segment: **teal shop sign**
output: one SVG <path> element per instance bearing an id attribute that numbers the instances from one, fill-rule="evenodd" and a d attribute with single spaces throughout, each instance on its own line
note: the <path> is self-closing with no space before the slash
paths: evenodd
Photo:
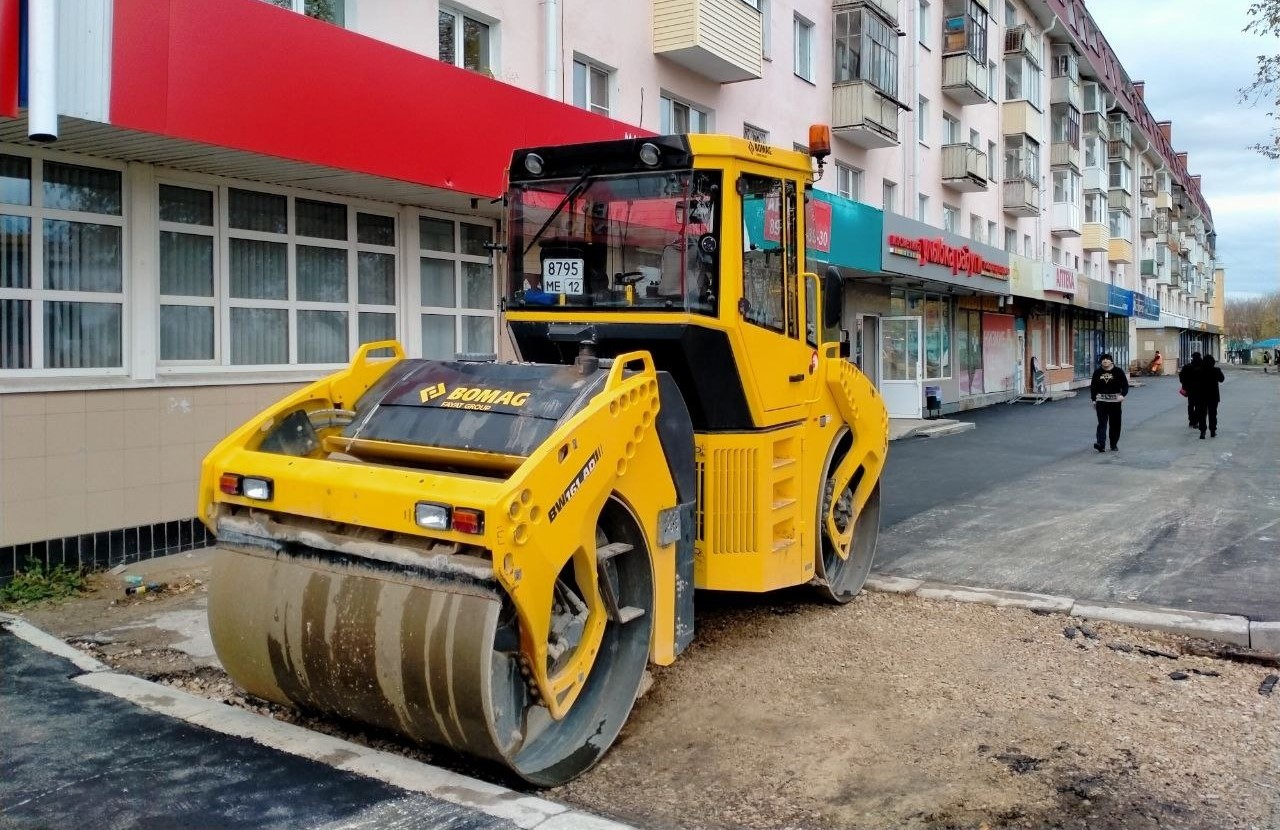
<path id="1" fill-rule="evenodd" d="M 809 193 L 806 208 L 806 254 L 807 268 L 812 271 L 821 266 L 829 265 L 875 273 L 881 271 L 880 240 L 883 234 L 883 214 L 880 210 L 843 197 L 815 190 Z M 756 200 L 745 204 L 744 224 L 749 244 L 763 248 L 777 245 L 779 224 L 777 200 Z"/>

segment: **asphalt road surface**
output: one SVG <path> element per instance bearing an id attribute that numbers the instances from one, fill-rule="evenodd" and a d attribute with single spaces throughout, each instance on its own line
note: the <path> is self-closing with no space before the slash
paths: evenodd
<path id="1" fill-rule="evenodd" d="M 1280 620 L 1280 375 L 1225 367 L 1217 437 L 1204 440 L 1187 426 L 1186 407 L 1175 378 L 1148 378 L 1126 398 L 1120 452 L 1099 454 L 1092 447 L 1096 422 L 1086 390 L 1073 399 L 1036 405 L 1000 405 L 959 416 L 978 425 L 974 431 L 933 439 L 908 439 L 892 443 L 884 480 L 882 529 L 875 571 L 956 584 L 1060 594 L 1086 600 L 1130 601 L 1189 610 L 1247 615 L 1254 620 Z"/>

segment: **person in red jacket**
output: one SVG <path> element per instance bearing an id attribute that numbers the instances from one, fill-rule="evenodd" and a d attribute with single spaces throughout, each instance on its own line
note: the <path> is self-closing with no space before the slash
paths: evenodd
<path id="1" fill-rule="evenodd" d="M 1122 403 L 1129 390 L 1129 385 L 1125 372 L 1115 365 L 1111 354 L 1105 352 L 1101 357 L 1099 368 L 1093 374 L 1090 387 L 1090 396 L 1096 410 L 1097 422 L 1096 442 L 1092 446 L 1099 452 L 1104 452 L 1109 434 L 1109 443 L 1111 451 L 1118 451 L 1118 441 L 1121 431 L 1122 413 L 1121 409 Z"/>

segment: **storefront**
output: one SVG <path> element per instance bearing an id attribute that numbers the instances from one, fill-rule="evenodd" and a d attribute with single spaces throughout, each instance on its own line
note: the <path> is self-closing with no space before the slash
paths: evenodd
<path id="1" fill-rule="evenodd" d="M 1017 366 L 1008 253 L 894 214 L 884 214 L 878 273 L 854 281 L 853 313 L 860 323 L 861 358 L 884 396 L 892 417 L 917 418 L 929 404 L 945 413 L 1007 399 L 1015 392 Z"/>

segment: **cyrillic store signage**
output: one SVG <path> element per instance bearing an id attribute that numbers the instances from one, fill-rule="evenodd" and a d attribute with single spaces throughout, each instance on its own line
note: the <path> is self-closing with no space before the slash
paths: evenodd
<path id="1" fill-rule="evenodd" d="M 1060 294 L 1073 295 L 1077 292 L 1077 273 L 1073 270 L 1059 265 L 1047 264 L 1043 271 L 1043 289 L 1048 292 L 1055 292 Z"/>
<path id="2" fill-rule="evenodd" d="M 1001 250 L 895 214 L 885 213 L 884 220 L 883 268 L 885 272 L 969 287 L 994 293 L 1008 293 L 1010 271 L 1008 254 Z"/>
<path id="3" fill-rule="evenodd" d="M 1158 320 L 1160 317 L 1160 306 L 1158 298 L 1151 297 L 1144 294 L 1135 292 L 1133 295 L 1133 312 L 1135 317 L 1148 320 Z"/>
<path id="4" fill-rule="evenodd" d="M 1133 316 L 1134 310 L 1134 296 L 1133 292 L 1114 285 L 1108 285 L 1108 310 L 1111 314 L 1119 316 Z"/>

